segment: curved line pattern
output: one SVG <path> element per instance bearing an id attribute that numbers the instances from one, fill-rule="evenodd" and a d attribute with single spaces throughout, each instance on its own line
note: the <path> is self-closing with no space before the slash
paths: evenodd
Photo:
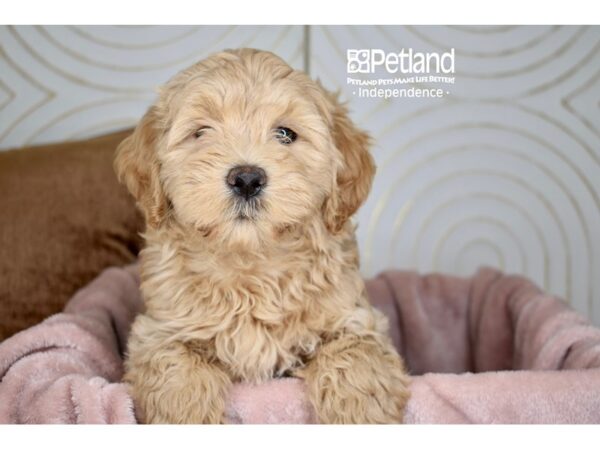
<path id="1" fill-rule="evenodd" d="M 49 95 L 54 92 L 44 85 L 32 76 L 24 69 L 23 69 L 14 61 L 12 59 L 0 44 L 0 57 L 5 60 L 14 70 L 18 72 L 21 77 L 26 80 L 40 90 Z"/>
<path id="2" fill-rule="evenodd" d="M 482 26 L 470 25 L 466 26 L 452 25 L 448 25 L 448 27 L 459 30 L 465 32 L 476 34 L 492 34 L 505 33 L 513 30 L 519 27 L 516 25 L 510 25 L 500 26 L 502 25 L 494 26 L 488 25 Z"/>
<path id="3" fill-rule="evenodd" d="M 483 198 L 489 198 L 505 204 L 517 210 L 525 219 L 534 230 L 543 252 L 543 262 L 544 286 L 548 289 L 550 268 L 549 245 L 543 233 L 541 228 L 527 211 L 516 203 L 505 197 L 487 192 L 478 192 L 472 194 L 453 198 L 449 201 L 443 204 L 441 208 L 446 208 L 455 203 L 478 197 Z M 470 216 L 470 218 L 476 218 L 482 222 L 488 221 L 494 223 L 512 238 L 519 251 L 521 261 L 523 265 L 524 273 L 528 273 L 529 269 L 529 259 L 524 247 L 515 234 L 511 227 L 496 219 L 490 216 Z M 567 291 L 570 295 L 570 284 L 571 275 L 569 269 L 566 273 Z M 445 241 L 452 232 L 452 226 L 441 236 L 440 241 Z M 468 219 L 464 220 L 455 224 L 456 228 Z M 426 221 L 427 225 L 433 218 L 427 217 Z M 439 250 L 434 250 L 434 255 L 438 254 Z M 422 233 L 420 233 L 417 239 L 421 239 Z"/>
<path id="4" fill-rule="evenodd" d="M 527 210 L 516 203 L 497 194 L 485 192 L 474 192 L 459 198 L 455 201 L 463 200 L 474 197 L 486 197 L 493 198 L 500 202 L 505 203 L 521 213 L 534 229 L 544 251 L 544 279 L 549 280 L 549 259 L 548 250 L 549 246 L 544 236 L 541 228 L 531 216 Z M 428 184 L 425 188 L 417 192 L 412 198 L 413 204 L 418 202 L 418 199 L 425 198 L 427 192 L 444 183 L 454 178 L 463 177 L 475 174 L 486 174 L 492 176 L 505 177 L 518 184 L 524 189 L 533 193 L 536 197 L 540 197 L 540 193 L 534 190 L 521 180 L 515 177 L 513 178 L 502 172 L 480 169 L 476 171 L 456 171 L 441 177 Z M 549 212 L 555 221 L 561 235 L 563 247 L 568 249 L 568 239 L 563 225 L 553 208 L 550 207 Z M 395 249 L 400 238 L 401 232 L 404 222 L 400 222 L 397 218 L 394 222 L 394 226 L 391 238 L 392 242 L 391 249 Z M 420 229 L 416 239 L 412 242 L 420 242 L 423 233 L 434 218 L 430 217 L 425 219 L 423 225 Z M 569 271 L 567 271 L 567 291 L 570 295 L 571 289 L 571 276 Z M 448 204 L 443 204 L 442 208 L 448 207 Z M 548 207 L 547 201 L 542 202 Z M 452 204 L 452 200 L 447 203 Z M 567 249 L 566 254 L 570 252 Z M 408 213 L 403 216 L 407 217 Z"/>
<path id="5" fill-rule="evenodd" d="M 501 147 L 487 144 L 477 144 L 473 144 L 453 147 L 445 149 L 408 168 L 400 178 L 396 179 L 395 186 L 399 186 L 401 182 L 419 172 L 420 169 L 439 159 L 455 156 L 458 154 L 473 150 L 494 151 L 509 154 L 513 157 L 529 163 L 535 166 L 552 180 L 560 189 L 567 199 L 575 211 L 585 237 L 586 248 L 591 248 L 592 244 L 591 231 L 585 217 L 580 204 L 560 177 L 556 176 L 546 164 L 537 161 L 524 154 L 505 147 Z M 538 198 L 543 198 L 546 206 L 550 208 L 557 223 L 562 224 L 558 214 L 550 202 L 544 198 L 538 190 Z M 591 254 L 588 254 L 588 266 L 593 274 L 594 262 L 591 258 Z M 567 238 L 567 233 L 565 228 L 561 226 L 561 233 L 563 237 L 563 242 L 566 246 Z M 395 241 L 397 232 L 393 231 L 392 243 Z M 568 253 L 568 266 L 571 266 L 571 255 Z M 401 214 L 404 218 L 408 212 L 402 210 Z M 478 169 L 472 173 L 481 173 Z M 518 178 L 508 174 L 509 178 Z M 393 243 L 391 249 L 396 248 Z"/>
<path id="6" fill-rule="evenodd" d="M 132 96 L 124 96 L 120 97 L 116 97 L 104 99 L 87 103 L 81 104 L 62 113 L 56 116 L 51 120 L 47 122 L 35 131 L 28 137 L 25 140 L 25 145 L 30 145 L 46 131 L 53 126 L 67 118 L 93 108 L 116 103 L 122 103 L 128 101 L 136 101 L 144 98 Z"/>
<path id="7" fill-rule="evenodd" d="M 465 56 L 484 59 L 487 58 L 491 58 L 511 56 L 532 48 L 536 45 L 547 39 L 557 31 L 562 26 L 551 26 L 542 34 L 522 43 L 518 44 L 514 47 L 499 51 L 479 52 L 471 51 L 464 49 L 459 49 L 455 47 L 457 56 Z M 432 39 L 419 31 L 417 27 L 411 26 L 405 27 L 421 39 L 434 47 L 447 51 L 448 47 Z"/>
<path id="8" fill-rule="evenodd" d="M 13 101 L 16 97 L 16 96 L 15 92 L 11 89 L 0 79 L 0 89 L 5 93 L 7 98 L 4 102 L 0 104 L 0 111 L 7 105 Z"/>
<path id="9" fill-rule="evenodd" d="M 587 155 L 595 161 L 600 168 L 600 155 L 582 139 L 562 122 L 558 121 L 542 111 L 531 108 L 521 104 L 510 104 L 510 106 L 514 107 L 522 111 L 537 117 L 563 132 L 567 135 L 581 147 L 586 151 Z M 506 105 L 509 105 L 507 102 L 498 102 L 490 101 L 490 103 L 494 103 Z"/>
<path id="10" fill-rule="evenodd" d="M 460 221 L 455 223 L 445 231 L 436 244 L 434 250 L 433 262 L 435 271 L 440 271 L 442 270 L 437 263 L 439 261 L 443 245 L 447 242 L 454 232 L 461 228 L 466 224 L 474 222 L 479 223 L 485 223 L 493 225 L 500 229 L 508 235 L 518 249 L 521 260 L 522 267 L 521 271 L 527 274 L 529 265 L 528 261 L 527 254 L 511 228 L 502 222 L 492 217 L 472 215 L 464 218 Z M 499 247 L 489 240 L 481 238 L 470 240 L 466 247 L 483 243 L 495 249 L 495 252 L 501 264 L 501 269 L 504 269 L 505 263 L 505 259 Z M 460 258 L 460 249 L 456 256 L 456 260 Z"/>
<path id="11" fill-rule="evenodd" d="M 431 214 L 424 219 L 423 225 L 412 244 L 412 254 L 414 259 L 417 251 L 417 243 L 421 241 L 425 232 L 433 222 L 437 213 L 450 207 L 456 203 L 465 202 L 475 198 L 492 199 L 496 201 L 507 205 L 520 213 L 536 232 L 536 236 L 540 241 L 540 246 L 544 251 L 544 272 L 546 282 L 549 277 L 549 263 L 550 259 L 547 251 L 548 243 L 543 234 L 541 229 L 527 210 L 508 198 L 491 192 L 475 192 L 468 194 L 454 197 L 445 202 L 441 205 Z M 528 261 L 525 250 L 510 227 L 499 220 L 489 216 L 474 215 L 469 218 L 476 218 L 481 221 L 492 220 L 512 238 L 519 249 L 521 259 L 524 263 L 525 273 L 527 273 Z M 392 235 L 393 243 L 391 247 L 393 251 L 399 241 L 400 237 L 402 223 L 396 223 Z M 442 236 L 442 241 L 451 233 L 451 229 L 467 219 L 463 220 L 449 228 Z M 438 251 L 434 251 L 434 256 L 438 254 Z"/>
<path id="12" fill-rule="evenodd" d="M 138 117 L 129 117 L 118 120 L 110 120 L 96 124 L 90 127 L 78 129 L 76 132 L 71 133 L 64 138 L 67 140 L 76 140 L 96 136 L 100 133 L 123 130 L 130 128 L 133 128 L 139 119 Z"/>
<path id="13" fill-rule="evenodd" d="M 595 84 L 600 78 L 600 69 L 587 82 L 580 86 L 561 100 L 562 106 L 577 118 L 589 130 L 597 136 L 600 137 L 600 130 L 594 127 L 591 121 L 575 110 L 571 103 L 573 99 Z"/>
<path id="14" fill-rule="evenodd" d="M 67 28 L 82 37 L 94 43 L 108 47 L 119 49 L 141 50 L 144 49 L 156 49 L 179 42 L 201 31 L 202 27 L 200 26 L 195 26 L 186 32 L 162 41 L 140 44 L 132 44 L 124 42 L 112 42 L 98 37 L 86 30 L 91 27 L 85 27 L 73 25 L 68 25 Z"/>
<path id="15" fill-rule="evenodd" d="M 444 150 L 410 167 L 394 180 L 380 198 L 372 215 L 367 234 L 367 251 L 365 252 L 366 266 L 371 267 L 371 254 L 370 250 L 374 237 L 374 225 L 379 221 L 377 217 L 382 214 L 387 202 L 403 181 L 417 173 L 422 168 L 427 166 L 437 159 L 448 157 L 454 154 L 477 148 L 500 151 L 510 154 L 514 157 L 535 165 L 556 183 L 569 201 L 576 213 L 585 238 L 587 249 L 592 248 L 592 242 L 591 231 L 585 218 L 581 207 L 571 192 L 561 179 L 553 174 L 546 164 L 540 163 L 525 155 L 507 148 L 492 146 L 486 144 L 478 146 L 460 146 Z M 529 186 L 527 181 L 513 175 L 495 171 L 478 169 L 470 172 L 453 172 L 444 178 L 454 178 L 457 174 L 466 175 L 476 173 L 486 173 L 507 178 L 533 193 L 542 202 L 553 218 L 560 231 L 564 248 L 569 249 L 567 233 L 562 220 L 550 201 L 538 190 Z M 409 213 L 412 206 L 440 181 L 439 179 L 412 196 L 410 205 L 403 205 L 399 211 L 393 226 L 391 250 L 397 248 L 399 230 Z M 567 251 L 567 268 L 566 289 L 570 299 L 572 287 L 571 277 L 572 257 L 571 252 Z M 587 252 L 587 265 L 591 282 L 596 264 L 592 254 Z M 526 210 L 520 211 L 529 218 L 529 222 L 540 232 L 540 230 Z M 589 287 L 588 306 L 593 300 L 593 287 Z M 427 224 L 423 225 L 422 230 L 427 229 Z"/>
<path id="16" fill-rule="evenodd" d="M 573 65 L 570 69 L 548 82 L 530 90 L 522 94 L 524 97 L 536 95 L 552 88 L 563 82 L 571 77 L 579 71 L 580 71 L 583 65 L 593 59 L 600 51 L 600 39 L 597 44 L 585 55 Z"/>
<path id="17" fill-rule="evenodd" d="M 63 52 L 80 61 L 93 66 L 119 72 L 141 72 L 166 68 L 173 67 L 174 69 L 185 62 L 191 62 L 198 58 L 200 53 L 197 48 L 189 52 L 185 55 L 161 64 L 148 64 L 137 66 L 122 66 L 114 64 L 107 64 L 93 59 L 64 45 L 58 41 L 42 26 L 35 26 L 38 31 L 52 44 Z M 215 37 L 215 41 L 220 41 L 225 36 L 229 34 L 232 30 L 228 29 L 220 35 Z M 214 45 L 211 41 L 208 45 L 212 46 Z"/>
<path id="18" fill-rule="evenodd" d="M 597 208 L 600 212 L 600 194 L 594 188 L 592 183 L 575 163 L 562 154 L 556 147 L 545 140 L 527 131 L 514 127 L 509 127 L 502 124 L 487 121 L 485 122 L 473 122 L 441 128 L 412 140 L 394 152 L 383 164 L 388 165 L 392 163 L 394 158 L 396 158 L 402 153 L 419 142 L 428 138 L 441 135 L 449 131 L 465 130 L 470 129 L 483 129 L 488 128 L 494 130 L 499 130 L 513 133 L 529 139 L 543 147 L 562 160 L 570 169 L 574 171 L 586 186 L 587 190 L 594 199 Z M 597 164 L 600 170 L 600 156 L 592 151 L 589 155 Z"/>
<path id="19" fill-rule="evenodd" d="M 42 99 L 31 105 L 19 115 L 13 119 L 13 120 L 0 136 L 0 142 L 7 136 L 20 124 L 29 117 L 31 113 L 44 106 L 55 98 L 55 93 L 44 86 L 17 65 L 7 53 L 0 47 L 2 51 L 1 55 L 7 64 L 21 76 L 30 83 L 40 90 L 45 95 Z"/>
<path id="20" fill-rule="evenodd" d="M 112 85 L 95 83 L 79 77 L 76 77 L 52 63 L 42 56 L 26 42 L 14 28 L 13 26 L 8 26 L 9 31 L 18 43 L 34 58 L 41 64 L 51 70 L 51 71 L 75 84 L 109 92 L 120 93 L 143 93 L 147 89 L 131 87 L 123 88 L 116 87 Z"/>
<path id="21" fill-rule="evenodd" d="M 42 142 L 44 133 L 61 120 L 75 112 L 89 109 L 90 105 L 112 102 L 114 98 L 138 98 L 149 105 L 155 96 L 154 87 L 149 85 L 152 75 L 146 71 L 172 67 L 173 74 L 180 68 L 176 64 L 185 62 L 185 58 L 158 64 L 136 64 L 135 61 L 146 61 L 154 48 L 158 56 L 167 44 L 190 59 L 201 52 L 212 52 L 221 50 L 226 43 L 227 47 L 246 46 L 260 39 L 263 46 L 267 41 L 274 51 L 292 39 L 297 46 L 286 44 L 283 55 L 287 60 L 293 51 L 292 60 L 302 53 L 302 42 L 298 27 L 291 26 L 265 27 L 208 27 L 196 26 L 174 35 L 169 29 L 165 34 L 169 37 L 143 45 L 112 45 L 94 34 L 93 27 L 64 26 L 66 30 L 73 34 L 57 33 L 54 26 L 34 26 L 26 27 L 4 26 L 2 31 L 7 34 L 7 44 L 0 45 L 0 60 L 16 71 L 8 76 L 7 80 L 16 79 L 22 85 L 25 80 L 41 92 L 44 98 L 36 98 L 21 90 L 0 100 L 4 113 L 11 106 L 20 112 L 3 115 L 3 127 L 0 133 L 0 142 L 5 141 L 4 147 L 27 144 L 33 140 Z M 105 47 L 109 50 L 104 57 L 108 58 L 112 49 L 131 52 L 130 66 L 99 60 L 93 52 L 87 52 L 83 50 L 92 44 Z M 142 31 L 136 27 L 120 27 L 119 35 L 126 36 L 131 28 L 139 40 L 143 38 L 143 32 L 151 36 L 155 28 L 147 27 Z M 72 95 L 69 102 L 75 105 L 66 111 L 61 111 L 60 97 Z M 111 70 L 114 74 L 92 77 L 87 72 L 96 69 Z M 127 73 L 129 83 L 119 82 L 121 73 Z M 231 45 L 236 39 L 236 30 L 242 30 L 238 45 Z M 193 43 L 194 36 L 202 36 L 201 47 Z M 80 101 L 73 101 L 72 92 L 76 88 Z M 29 101 L 15 108 L 21 97 Z M 46 87 L 46 78 L 51 78 L 52 89 Z M 66 138 L 73 133 L 63 130 L 62 134 Z M 0 83 L 0 97 L 6 91 Z M 14 63 L 6 52 L 9 51 L 14 57 Z M 29 121 L 31 126 L 24 128 L 23 123 Z M 142 83 L 133 81 L 139 76 Z M 143 50 L 143 58 L 136 56 Z M 83 123 L 81 127 L 75 134 L 86 127 Z M 156 85 L 163 83 L 162 79 L 156 81 Z M 124 114 L 132 114 L 131 108 Z"/>
<path id="22" fill-rule="evenodd" d="M 74 75 L 58 66 L 42 55 L 31 46 L 18 32 L 13 26 L 8 26 L 9 30 L 16 40 L 36 59 L 42 64 L 60 76 L 67 79 L 76 84 L 101 90 L 117 93 L 139 93 L 146 92 L 148 88 L 138 88 L 134 86 L 120 87 L 108 84 L 94 82 Z M 187 62 L 191 64 L 193 60 L 199 58 L 198 51 L 199 50 L 195 49 L 184 56 L 162 64 L 151 65 L 132 67 L 126 67 L 101 63 L 70 49 L 57 41 L 44 30 L 43 32 L 48 41 L 66 53 L 82 62 L 98 67 L 115 71 L 130 72 L 141 72 L 151 70 L 162 69 L 172 67 L 175 72 L 180 65 Z M 248 39 L 241 43 L 240 47 L 247 47 L 254 41 L 261 32 L 258 28 Z M 215 38 L 216 42 L 222 41 L 226 35 L 230 34 L 231 30 L 228 30 Z M 210 46 L 214 45 L 214 42 L 206 43 Z M 40 30 L 44 29 L 40 26 Z"/>
<path id="23" fill-rule="evenodd" d="M 487 239 L 474 239 L 462 248 L 459 251 L 456 257 L 457 265 L 461 265 L 457 263 L 462 259 L 464 254 L 467 254 L 470 249 L 479 246 L 485 246 L 491 248 L 495 255 L 498 262 L 498 268 L 503 271 L 505 270 L 506 266 L 506 261 L 498 245 L 497 246 L 494 242 Z M 436 271 L 440 271 L 440 269 L 436 267 Z M 522 271 L 526 274 L 526 269 Z"/>
<path id="24" fill-rule="evenodd" d="M 549 55 L 543 57 L 539 60 L 526 65 L 517 69 L 481 74 L 475 74 L 456 70 L 454 74 L 457 78 L 466 77 L 471 79 L 488 80 L 493 80 L 512 77 L 526 73 L 539 68 L 559 57 L 565 54 L 579 40 L 587 28 L 584 26 L 578 28 L 575 34 L 570 37 Z M 436 48 L 445 52 L 448 48 L 437 43 Z M 409 31 L 413 32 L 414 27 L 406 27 Z M 416 36 L 420 37 L 420 34 Z"/>
<path id="25" fill-rule="evenodd" d="M 473 74 L 456 71 L 455 75 L 459 79 L 462 77 L 468 77 L 474 79 L 494 81 L 493 80 L 527 74 L 532 70 L 540 67 L 545 63 L 565 54 L 570 50 L 576 40 L 583 41 L 583 34 L 591 28 L 583 26 L 578 28 L 577 32 L 565 43 L 557 50 L 543 59 L 543 62 L 539 61 L 531 65 L 519 68 L 517 71 L 507 71 L 500 73 Z M 517 95 L 510 96 L 513 99 L 537 95 L 550 89 L 564 82 L 573 76 L 585 65 L 593 61 L 599 50 L 600 44 L 600 40 L 591 50 L 578 60 L 574 60 L 566 71 L 558 74 L 548 81 L 538 86 L 531 87 Z M 381 28 L 381 33 L 388 37 L 388 40 L 397 45 L 384 28 Z M 505 100 L 509 97 L 505 95 L 497 97 L 487 97 L 491 100 Z M 438 43 L 437 46 L 440 50 L 445 50 L 448 48 Z M 465 99 L 468 97 L 461 97 L 454 93 L 453 97 L 457 99 Z M 418 35 L 422 38 L 427 37 L 417 30 Z M 413 27 L 409 31 L 414 32 L 417 28 Z M 485 58 L 483 54 L 478 56 L 480 59 Z M 432 45 L 436 44 L 429 42 Z"/>

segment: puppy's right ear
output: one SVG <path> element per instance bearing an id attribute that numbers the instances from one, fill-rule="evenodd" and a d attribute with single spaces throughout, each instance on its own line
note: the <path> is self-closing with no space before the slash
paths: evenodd
<path id="1" fill-rule="evenodd" d="M 160 179 L 160 166 L 157 154 L 157 148 L 161 132 L 160 125 L 161 121 L 157 110 L 154 105 L 147 112 L 134 130 L 133 134 L 128 137 L 118 146 L 114 163 L 114 167 L 120 182 L 124 183 L 136 200 L 145 217 L 147 227 L 156 228 L 160 227 L 166 217 L 168 209 L 168 201 L 162 187 Z"/>

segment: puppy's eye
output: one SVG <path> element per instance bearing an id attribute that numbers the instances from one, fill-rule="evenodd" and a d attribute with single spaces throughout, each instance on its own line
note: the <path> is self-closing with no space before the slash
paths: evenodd
<path id="1" fill-rule="evenodd" d="M 195 131 L 194 136 L 197 138 L 199 138 L 203 136 L 206 131 L 207 130 L 211 128 L 212 127 L 204 126 Z"/>
<path id="2" fill-rule="evenodd" d="M 275 131 L 275 137 L 280 143 L 284 145 L 288 145 L 292 143 L 297 140 L 297 135 L 294 131 L 289 128 L 285 127 L 278 127 Z"/>

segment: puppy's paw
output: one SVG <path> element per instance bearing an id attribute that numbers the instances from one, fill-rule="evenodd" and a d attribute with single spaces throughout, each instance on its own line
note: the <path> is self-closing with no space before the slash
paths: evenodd
<path id="1" fill-rule="evenodd" d="M 217 366 L 206 362 L 197 354 L 190 350 L 183 344 L 176 343 L 169 346 L 151 351 L 136 351 L 131 354 L 127 364 L 127 370 L 124 379 L 129 385 L 135 406 L 137 419 L 142 423 L 163 424 L 197 424 L 202 423 L 213 424 L 224 423 L 225 401 L 230 384 L 230 380 L 226 373 Z"/>
<path id="2" fill-rule="evenodd" d="M 321 423 L 402 423 L 405 406 L 409 398 L 409 382 L 410 378 L 404 369 L 401 359 L 392 347 L 383 345 L 368 337 L 344 336 L 323 346 L 312 361 L 295 375 L 305 379 L 309 396 Z"/>

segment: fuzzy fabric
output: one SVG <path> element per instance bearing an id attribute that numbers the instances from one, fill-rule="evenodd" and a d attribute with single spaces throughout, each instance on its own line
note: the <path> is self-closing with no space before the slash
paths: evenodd
<path id="1" fill-rule="evenodd" d="M 143 218 L 135 206 L 135 201 L 124 186 L 119 183 L 113 168 L 114 153 L 119 143 L 130 134 L 131 129 L 89 139 L 30 147 L 0 152 L 0 279 L 0 342 L 12 335 L 36 324 L 53 314 L 61 312 L 77 290 L 87 285 L 106 267 L 124 265 L 134 261 L 143 242 L 139 234 L 144 228 Z"/>
<path id="2" fill-rule="evenodd" d="M 424 276 L 409 272 L 389 271 L 366 283 L 371 301 L 389 316 L 393 341 L 406 361 L 412 375 L 411 396 L 406 412 L 405 423 L 600 423 L 600 331 L 558 299 L 546 295 L 528 280 L 517 276 L 507 276 L 493 269 L 483 269 L 468 279 L 435 274 Z M 121 382 L 123 350 L 131 321 L 142 306 L 135 266 L 108 269 L 73 297 L 63 312 L 0 343 L 0 423 L 136 423 L 133 404 Z M 226 415 L 230 423 L 315 423 L 315 416 L 305 396 L 303 383 L 296 379 L 279 379 L 256 386 L 236 384 L 230 393 Z"/>

